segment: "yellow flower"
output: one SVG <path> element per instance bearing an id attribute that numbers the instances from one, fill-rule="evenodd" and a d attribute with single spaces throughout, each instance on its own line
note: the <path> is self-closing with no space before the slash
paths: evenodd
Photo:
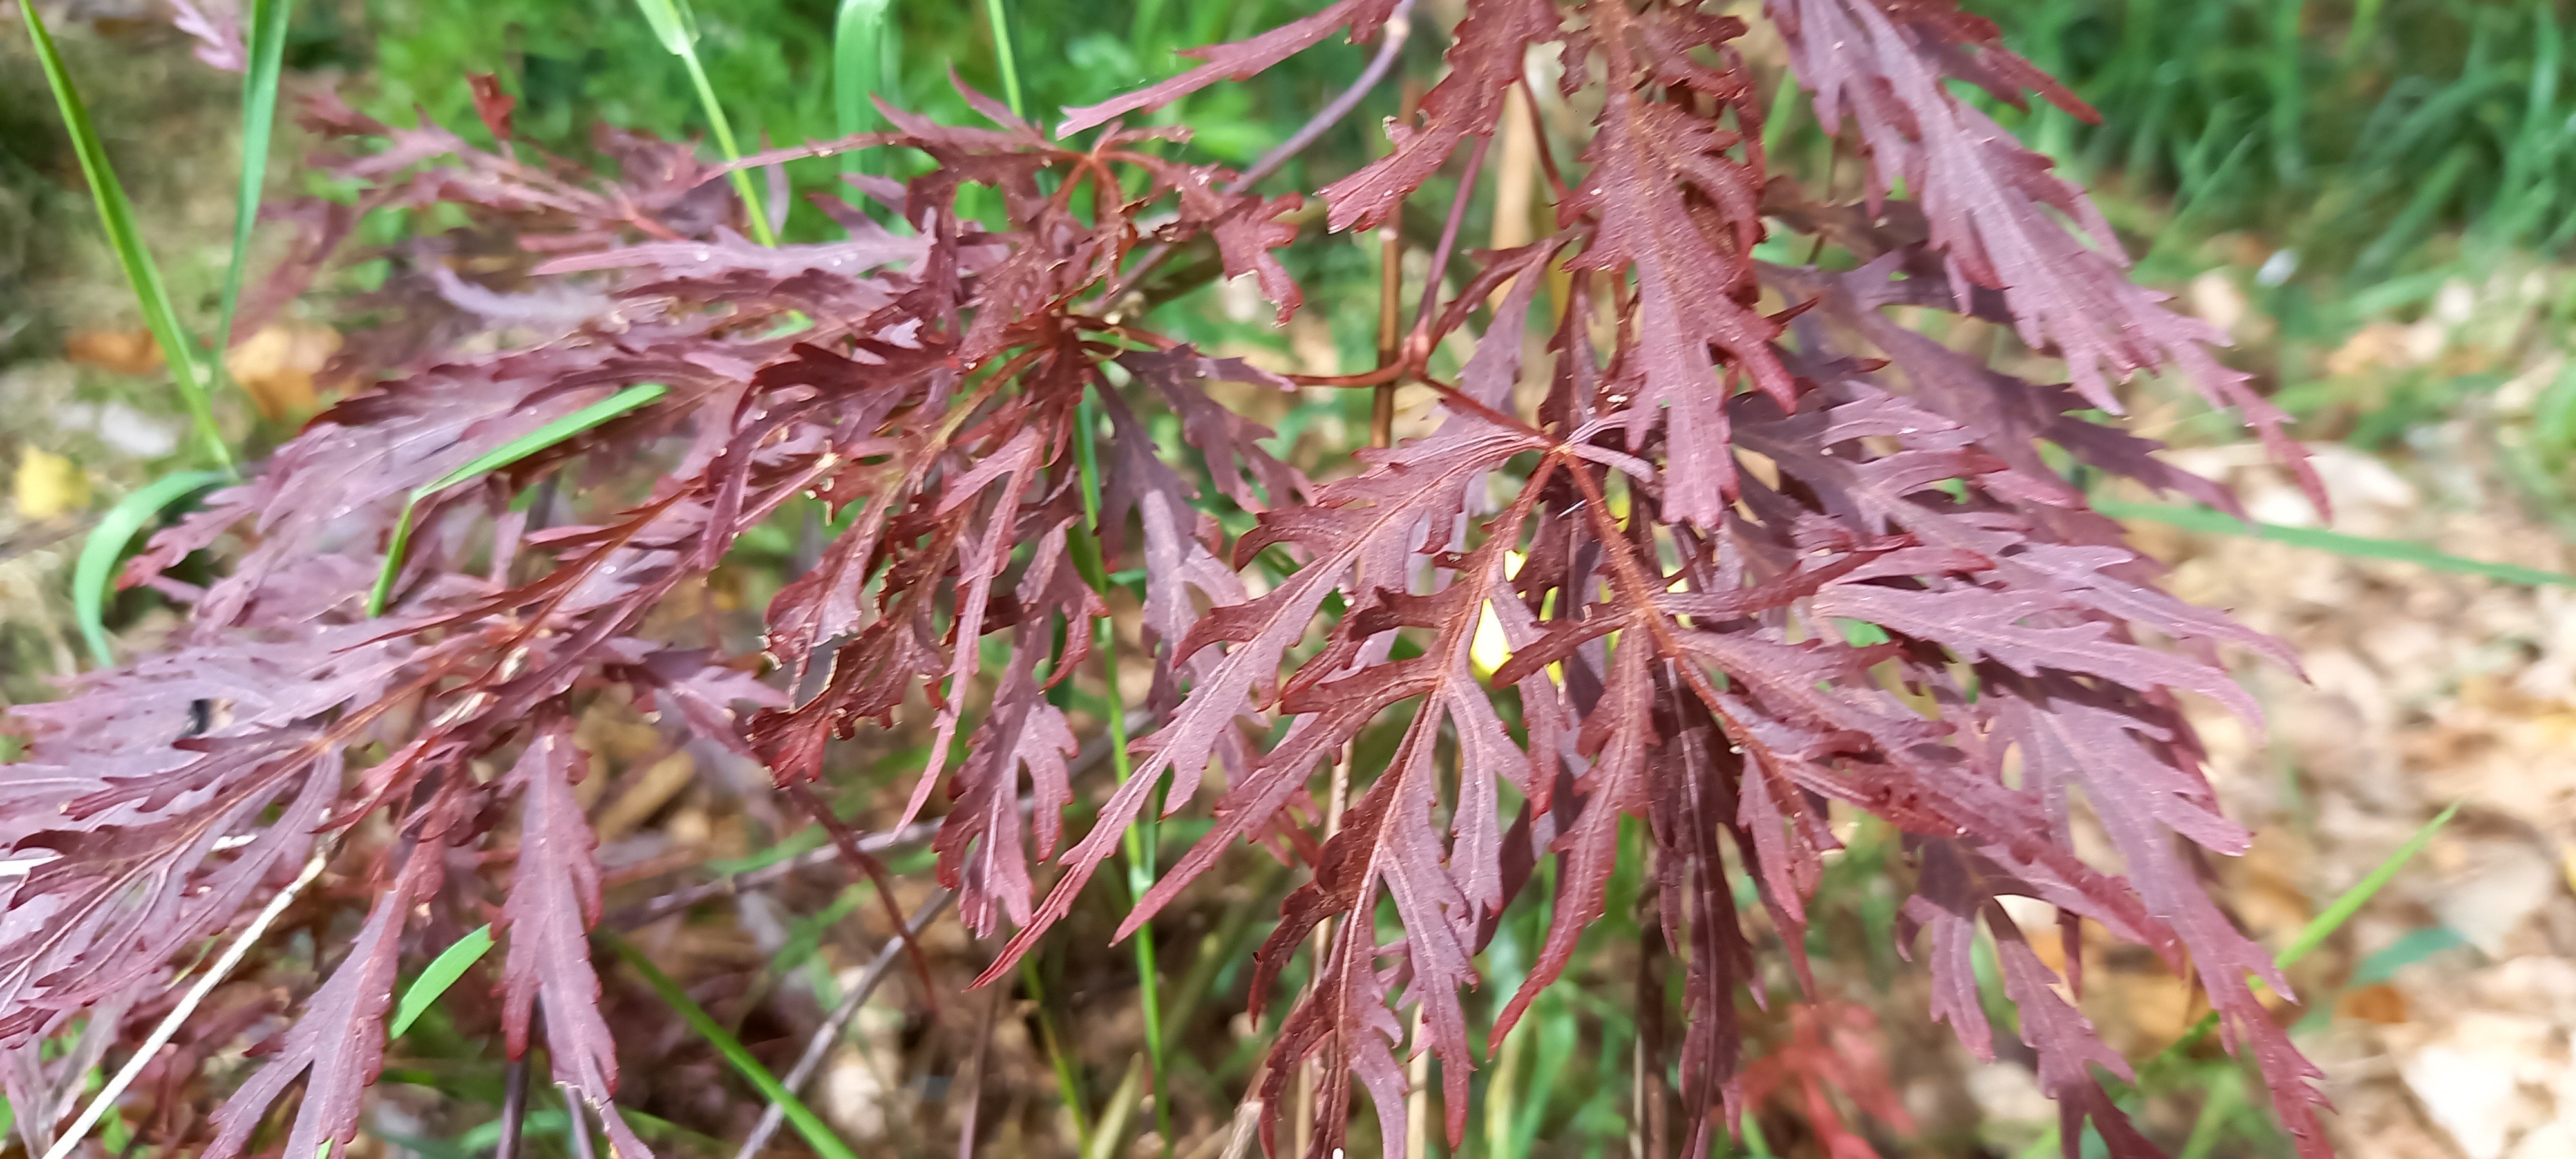
<path id="1" fill-rule="evenodd" d="M 14 502 L 20 514 L 29 520 L 47 520 L 86 508 L 90 502 L 91 491 L 86 473 L 70 459 L 35 447 L 27 447 L 14 475 Z"/>
<path id="2" fill-rule="evenodd" d="M 1512 649 L 1496 615 L 1489 604 L 1481 610 L 1480 621 L 1470 644 L 1471 665 L 1479 679 L 1488 678 L 1511 656 Z M 1505 555 L 1506 578 L 1515 577 L 1525 560 L 1522 553 L 1507 551 Z"/>

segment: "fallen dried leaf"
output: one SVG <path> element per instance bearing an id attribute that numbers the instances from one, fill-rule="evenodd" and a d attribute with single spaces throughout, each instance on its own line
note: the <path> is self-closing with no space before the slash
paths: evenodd
<path id="1" fill-rule="evenodd" d="M 226 357 L 227 371 L 251 398 L 264 417 L 276 422 L 308 416 L 318 408 L 313 381 L 342 343 L 338 332 L 326 326 L 279 324 L 265 327 L 235 347 Z"/>
<path id="2" fill-rule="evenodd" d="M 140 375 L 151 373 L 163 364 L 162 353 L 148 330 L 91 331 L 74 334 L 65 344 L 64 357 L 75 364 L 94 366 L 121 374 Z"/>

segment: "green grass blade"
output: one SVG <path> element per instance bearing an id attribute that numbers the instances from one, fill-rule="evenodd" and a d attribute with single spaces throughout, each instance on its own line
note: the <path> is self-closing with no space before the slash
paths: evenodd
<path id="1" fill-rule="evenodd" d="M 494 947 L 491 925 L 486 924 L 469 933 L 440 953 L 402 996 L 388 1030 L 388 1038 L 399 1038 L 472 966 Z"/>
<path id="2" fill-rule="evenodd" d="M 2414 250 L 2436 224 L 2437 215 L 2451 203 L 2462 181 L 2469 176 L 2479 156 L 2477 147 L 2464 141 L 2450 152 L 2420 182 L 2414 183 L 2415 193 L 2387 223 L 2376 238 L 2354 262 L 2352 277 L 2356 283 L 2365 283 L 2382 276 L 2403 257 Z"/>
<path id="3" fill-rule="evenodd" d="M 2013 1159 L 2048 1159 L 2061 1153 L 2061 1127 L 2051 1123 L 2037 1138 L 2014 1155 Z"/>
<path id="4" fill-rule="evenodd" d="M 714 134 L 727 161 L 739 161 L 741 154 L 720 101 L 716 97 L 700 59 L 692 49 L 682 57 L 700 100 L 708 115 Z M 767 210 L 748 170 L 735 169 L 729 177 L 745 204 L 750 228 L 755 240 L 763 246 L 776 246 L 778 239 L 770 224 Z"/>
<path id="5" fill-rule="evenodd" d="M 746 1048 L 682 990 L 680 986 L 629 943 L 603 931 L 598 935 L 611 943 L 662 1000 L 766 1097 L 779 1106 L 785 1117 L 822 1159 L 858 1159 L 853 1152 L 834 1134 L 826 1123 L 752 1056 Z"/>
<path id="6" fill-rule="evenodd" d="M 673 55 L 685 57 L 693 54 L 698 32 L 693 9 L 688 0 L 637 0 L 637 6 L 663 47 Z"/>
<path id="7" fill-rule="evenodd" d="M 870 97 L 884 87 L 886 29 L 892 0 L 842 0 L 836 18 L 834 48 L 834 91 L 837 129 L 844 137 L 877 129 L 879 118 Z M 844 170 L 856 172 L 865 170 L 864 152 L 843 154 Z"/>
<path id="8" fill-rule="evenodd" d="M 133 206 L 115 173 L 84 102 L 32 0 L 19 0 L 19 7 L 68 132 L 107 236 L 167 364 L 209 456 L 229 475 L 238 475 L 229 449 L 216 426 L 195 349 L 181 328 L 160 271 L 141 241 Z"/>
<path id="9" fill-rule="evenodd" d="M 218 324 L 212 342 L 212 370 L 223 375 L 224 356 L 232 342 L 232 331 L 247 265 L 248 249 L 262 196 L 273 132 L 284 41 L 293 0 L 253 0 L 248 64 L 244 75 L 242 156 L 232 245 L 221 295 Z"/>
<path id="10" fill-rule="evenodd" d="M 475 459 L 415 492 L 415 498 L 424 497 L 488 473 L 511 465 L 659 399 L 668 394 L 668 386 L 657 382 L 632 385 L 608 398 L 561 417 Z"/>
<path id="11" fill-rule="evenodd" d="M 1078 421 L 1080 436 L 1075 442 L 1078 475 L 1086 526 L 1096 529 L 1100 521 L 1101 503 L 1101 481 L 1096 438 L 1101 412 L 1098 403 L 1087 394 L 1078 404 Z M 1098 588 L 1100 580 L 1087 576 Z"/>
<path id="12" fill-rule="evenodd" d="M 2245 1105 L 2245 1090 L 2241 1078 L 2228 1072 L 2213 1083 L 2184 1146 L 2176 1159 L 2210 1159 L 2225 1132 L 2226 1123 Z"/>
<path id="13" fill-rule="evenodd" d="M 2352 535 L 2319 529 L 2244 522 L 2214 509 L 2174 505 L 2097 500 L 2094 509 L 2114 518 L 2158 522 L 2200 533 L 2242 535 L 2355 557 L 2401 561 L 2439 570 L 2531 585 L 2576 585 L 2576 575 L 2451 555 L 2417 543 Z"/>
<path id="14" fill-rule="evenodd" d="M 411 493 L 399 517 L 383 564 L 369 600 L 369 615 L 381 615 L 400 569 L 418 502 L 447 489 L 516 463 L 663 397 L 669 390 L 665 384 L 649 383 L 632 385 L 610 397 L 556 419 L 473 460 Z"/>
<path id="15" fill-rule="evenodd" d="M 2411 861 L 2462 808 L 2456 801 L 2427 823 L 2383 861 L 2306 923 L 2292 941 L 2276 955 L 2275 964 L 2286 969 L 2322 944 L 2355 915 Z M 2218 1017 L 2214 1010 L 2139 1071 L 2143 1083 L 2146 1073 L 2174 1061 L 2217 1029 Z"/>
<path id="16" fill-rule="evenodd" d="M 2383 5 L 2383 0 L 2356 0 L 2344 39 L 2337 55 L 2340 62 L 2348 66 L 2358 60 L 2362 51 L 2371 41 L 2376 31 L 2379 13 Z"/>
<path id="17" fill-rule="evenodd" d="M 1058 1020 L 1043 987 L 1037 955 L 1022 957 L 1020 968 L 1023 984 L 1035 1009 L 1043 1046 L 1057 1081 L 1061 1098 L 1072 1128 L 1074 1152 L 1078 1155 L 1089 1153 L 1091 1132 L 1079 1072 L 1058 1030 Z"/>
<path id="18" fill-rule="evenodd" d="M 1069 551 L 1083 579 L 1105 598 L 1111 587 L 1097 536 L 1101 507 L 1101 486 L 1096 441 L 1101 411 L 1087 395 L 1078 406 L 1078 432 L 1074 442 L 1085 519 L 1070 538 Z M 1156 1125 L 1168 1154 L 1173 1144 L 1155 943 L 1150 924 L 1138 928 L 1134 944 L 1140 979 L 1140 1004 L 1155 1098 Z M 1116 782 L 1123 785 L 1132 773 L 1123 701 L 1119 692 L 1119 667 L 1114 627 L 1106 618 L 1098 624 L 1095 650 L 1102 660 L 1111 761 Z M 1156 822 L 1164 807 L 1159 788 L 1122 837 L 1130 904 L 1149 891 L 1155 878 Z"/>
<path id="19" fill-rule="evenodd" d="M 1144 70 L 1143 79 L 1156 79 L 1167 58 L 1166 49 L 1171 38 L 1164 28 L 1167 0 L 1138 0 L 1134 6 L 1129 42 Z"/>
<path id="20" fill-rule="evenodd" d="M 1742 1120 L 1743 1134 L 1748 1153 L 1754 1159 L 1777 1159 L 1768 1144 L 1757 1117 L 1748 1113 Z"/>
<path id="21" fill-rule="evenodd" d="M 2347 922 L 2401 871 L 2457 813 L 2462 805 L 2455 802 L 2427 823 L 2381 863 L 2312 918 L 2275 958 L 2276 965 L 2286 968 L 2306 956 Z M 2172 1043 L 2135 1070 L 2138 1081 L 2134 1087 L 2113 1080 L 2104 1087 L 2115 1099 L 2124 1098 L 2133 1091 L 2154 1089 L 2162 1076 L 2183 1062 L 2183 1056 L 2217 1029 L 2220 1016 L 2212 1010 Z M 2016 1155 L 2016 1159 L 2041 1159 L 2058 1151 L 2059 1128 L 2051 1124 L 2036 1141 Z M 2265 985 L 2258 978 L 2253 983 L 2259 987 Z"/>
<path id="22" fill-rule="evenodd" d="M 1764 119 L 1763 134 L 1763 147 L 1766 153 L 1776 152 L 1787 140 L 1794 125 L 1800 88 L 1795 76 L 1785 70 L 1777 84 Z"/>
<path id="23" fill-rule="evenodd" d="M 213 471 L 193 471 L 167 475 L 125 497 L 112 507 L 89 535 L 76 562 L 73 583 L 76 620 L 95 661 L 102 667 L 116 661 L 103 620 L 115 577 L 115 569 L 135 535 L 173 503 L 231 480 L 231 474 Z"/>
<path id="24" fill-rule="evenodd" d="M 2302 928 L 2299 934 L 2276 957 L 2277 964 L 2285 969 L 2314 950 L 2357 913 L 2409 862 L 2424 849 L 2435 835 L 2455 817 L 2462 806 L 2456 801 L 2423 826 L 2386 859 L 2338 897 Z"/>
<path id="25" fill-rule="evenodd" d="M 636 5 L 664 47 L 683 62 L 724 158 L 729 162 L 739 161 L 742 156 L 723 106 L 717 98 L 696 49 L 698 26 L 689 0 L 636 0 Z M 764 203 L 747 171 L 735 170 L 729 176 L 744 204 L 753 238 L 764 246 L 776 246 L 777 238 L 770 226 Z"/>
<path id="26" fill-rule="evenodd" d="M 1009 29 L 1008 13 L 1005 0 L 986 0 L 986 11 L 993 35 L 998 66 L 1004 85 L 1006 101 L 1013 114 L 1025 118 L 1023 94 L 1015 53 Z"/>

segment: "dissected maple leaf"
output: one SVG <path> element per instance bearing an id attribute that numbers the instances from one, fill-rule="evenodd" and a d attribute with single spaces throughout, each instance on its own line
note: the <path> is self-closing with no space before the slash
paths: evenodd
<path id="1" fill-rule="evenodd" d="M 508 778 L 522 797 L 522 826 L 512 886 L 495 929 L 508 941 L 503 970 L 503 1025 L 509 1057 L 520 1058 L 528 1048 L 533 1013 L 541 1008 L 553 1081 L 583 1096 L 600 1118 L 619 1157 L 650 1159 L 651 1153 L 623 1122 L 610 1101 L 619 1079 L 613 1036 L 598 1008 L 599 984 L 591 959 L 588 933 L 600 920 L 601 900 L 595 838 L 571 791 L 588 759 L 575 744 L 568 720 L 541 724 Z"/>
<path id="2" fill-rule="evenodd" d="M 1410 7 L 1406 0 L 1337 0 L 1315 13 L 1240 42 L 1188 50 L 1184 53 L 1207 62 L 1166 81 L 1091 106 L 1070 110 L 1056 133 L 1066 137 L 1135 112 L 1149 111 L 1224 79 L 1242 80 L 1259 73 L 1347 28 L 1353 41 L 1370 39 L 1399 7 Z"/>
<path id="3" fill-rule="evenodd" d="M 1321 190 L 1320 195 L 1332 206 L 1328 219 L 1333 230 L 1376 229 L 1402 200 L 1435 173 L 1467 136 L 1490 137 L 1506 107 L 1505 93 L 1523 78 L 1522 47 L 1550 40 L 1562 18 L 1553 0 L 1498 0 L 1469 7 L 1447 54 L 1452 70 L 1424 95 L 1420 109 L 1424 125 L 1391 124 L 1394 152 Z"/>
<path id="4" fill-rule="evenodd" d="M 1880 1027 L 1868 1008 L 1857 1004 L 1834 1003 L 1797 1005 L 1789 1011 L 1789 1038 L 1746 1068 L 1745 1099 L 1756 1104 L 1795 1083 L 1806 1117 L 1831 1159 L 1879 1159 L 1877 1150 L 1847 1125 L 1832 1096 L 1837 1093 L 1864 1112 L 1902 1133 L 1914 1128 L 1890 1083 Z"/>
<path id="5" fill-rule="evenodd" d="M 1919 199 L 1930 226 L 1930 246 L 1946 263 L 1955 294 L 1973 285 L 2001 291 L 2011 321 L 2028 345 L 2063 356 L 2078 392 L 2097 408 L 2123 413 L 2110 382 L 2139 370 L 2179 369 L 2215 407 L 2237 409 L 2280 460 L 2296 469 L 2311 498 L 2323 509 L 2324 492 L 2302 450 L 2283 433 L 2287 415 L 2251 390 L 2249 375 L 2223 366 L 2209 350 L 2226 336 L 2206 322 L 2164 308 L 2161 295 L 2129 280 L 2119 239 L 2079 186 L 2050 172 L 2051 161 L 2029 149 L 1944 85 L 1961 78 L 2016 102 L 2030 85 L 2081 117 L 2092 113 L 2027 62 L 1999 47 L 1992 23 L 1957 13 L 1954 0 L 1765 0 L 1789 45 L 1793 71 L 1814 98 L 1820 122 L 1838 126 L 1848 113 L 1858 125 L 1871 172 L 1870 203 L 1873 213 L 1897 179 Z M 2080 225 L 2084 239 L 2067 230 L 2064 219 Z"/>
<path id="6" fill-rule="evenodd" d="M 1659 71 L 1658 42 L 1640 26 L 1656 18 L 1631 16 L 1615 6 L 1594 5 L 1592 11 L 1609 19 L 1596 31 L 1615 76 L 1585 159 L 1593 165 L 1562 210 L 1592 219 L 1586 246 L 1569 264 L 1580 270 L 1634 274 L 1635 323 L 1615 361 L 1635 377 L 1635 396 L 1622 407 L 1631 446 L 1641 446 L 1659 417 L 1666 428 L 1665 505 L 1675 515 L 1705 528 L 1713 526 L 1734 490 L 1734 459 L 1723 450 L 1729 436 L 1725 401 L 1739 375 L 1788 408 L 1797 391 L 1770 345 L 1781 327 L 1752 309 L 1757 295 L 1750 252 L 1763 233 L 1755 207 L 1763 180 L 1757 154 L 1741 160 L 1727 153 L 1746 141 L 1740 131 L 1679 105 L 1647 101 L 1633 86 Z M 1707 94 L 1749 112 L 1752 93 L 1741 85 L 1720 84 Z M 1702 43 L 1716 46 L 1743 26 L 1723 21 Z M 1704 228 L 1694 202 L 1722 214 L 1717 229 Z"/>
<path id="7" fill-rule="evenodd" d="M 1107 610 L 1069 565 L 1067 524 L 1061 522 L 1037 541 L 1035 554 L 1015 593 L 1020 615 L 1012 655 L 992 695 L 991 703 L 968 757 L 950 789 L 956 803 L 934 841 L 941 884 L 959 891 L 961 918 L 981 936 L 999 933 L 1001 915 L 1016 926 L 1028 923 L 1032 891 L 1030 861 L 1052 858 L 1061 839 L 1061 813 L 1072 801 L 1069 761 L 1080 746 L 1062 711 L 1046 700 L 1034 666 L 1046 656 L 1042 641 L 1059 617 L 1068 625 L 1086 625 Z M 1051 676 L 1062 677 L 1086 657 L 1089 632 L 1067 629 L 1067 647 Z M 1024 768 L 1029 782 L 1033 847 L 1023 843 L 1019 786 Z"/>
<path id="8" fill-rule="evenodd" d="M 400 934 L 412 909 L 437 889 L 441 858 L 435 849 L 409 859 L 391 887 L 378 898 L 340 964 L 306 1002 L 303 1016 L 282 1036 L 279 1051 L 212 1114 L 217 1135 L 205 1153 L 213 1159 L 232 1159 L 241 1154 L 271 1107 L 299 1077 L 306 1085 L 285 1143 L 286 1154 L 321 1154 L 323 1147 L 344 1147 L 357 1137 L 364 1093 L 381 1068 L 385 1041 L 385 1020 L 397 975 Z"/>

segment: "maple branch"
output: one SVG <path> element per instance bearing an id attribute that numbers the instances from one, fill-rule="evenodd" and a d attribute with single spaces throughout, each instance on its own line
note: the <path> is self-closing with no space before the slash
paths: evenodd
<path id="1" fill-rule="evenodd" d="M 783 1079 L 783 1086 L 791 1095 L 800 1095 L 850 1021 L 890 971 L 897 955 L 906 951 L 929 924 L 948 908 L 955 898 L 954 892 L 941 888 L 916 908 L 909 924 L 880 948 L 851 990 L 815 1030 L 795 1065 Z M 736 1159 L 754 1159 L 784 1123 L 784 1103 L 771 1101 L 737 1153 Z"/>
<path id="2" fill-rule="evenodd" d="M 1399 0 L 1381 27 L 1381 46 L 1357 80 L 1277 146 L 1264 155 L 1223 190 L 1230 195 L 1246 192 L 1253 184 L 1271 174 L 1337 124 L 1378 85 L 1397 60 L 1410 36 L 1412 0 Z"/>
<path id="3" fill-rule="evenodd" d="M 317 878 L 330 857 L 331 843 L 326 840 L 289 885 L 279 891 L 199 978 L 135 1050 L 113 1078 L 109 1080 L 47 1152 L 42 1159 L 68 1159 L 86 1135 L 158 1055 L 211 991 L 220 985 L 305 886 Z"/>
<path id="4" fill-rule="evenodd" d="M 1403 376 L 1405 368 L 1402 364 L 1391 363 L 1366 372 L 1349 375 L 1312 375 L 1292 373 L 1280 376 L 1295 385 L 1343 388 L 1368 387 L 1391 383 Z"/>
<path id="5" fill-rule="evenodd" d="M 505 1068 L 503 1100 L 499 1123 L 501 1129 L 494 1148 L 493 1159 L 519 1159 L 523 1134 L 529 1084 L 530 1061 L 524 1056 L 508 1061 Z"/>
<path id="6" fill-rule="evenodd" d="M 830 846 L 873 883 L 881 908 L 885 911 L 892 929 L 900 932 L 910 927 L 893 895 L 894 884 L 884 865 L 859 845 L 857 836 L 834 815 L 829 805 L 804 781 L 790 776 L 787 786 L 789 794 L 829 836 Z M 912 964 L 935 1011 L 935 994 L 927 961 L 916 946 L 910 952 Z"/>
<path id="7" fill-rule="evenodd" d="M 993 1030 L 1006 989 L 997 987 L 990 992 L 968 1069 L 972 1077 L 963 1111 L 957 1151 L 957 1159 L 975 1159 L 974 1145 L 988 1068 L 990 1048 Z"/>
<path id="8" fill-rule="evenodd" d="M 627 933 L 708 900 L 739 894 L 745 890 L 762 887 L 802 871 L 840 862 L 845 855 L 836 844 L 828 844 L 769 864 L 658 896 L 609 918 L 607 924 Z M 876 854 L 924 842 L 935 836 L 943 821 L 936 818 L 889 831 L 860 835 L 851 843 L 862 852 Z M 1107 757 L 1109 747 L 1105 740 L 1094 740 L 1070 765 L 1070 775 L 1083 775 Z M 1131 731 L 1152 722 L 1153 714 L 1139 709 L 1127 715 Z M 1033 808 L 1032 798 L 1022 796 L 1017 805 L 1023 813 Z"/>
<path id="9" fill-rule="evenodd" d="M 834 842 L 755 868 L 664 894 L 611 917 L 607 924 L 630 932 L 707 900 L 734 895 L 775 882 L 805 870 L 841 862 L 845 855 Z M 934 837 L 942 821 L 933 819 L 890 831 L 863 835 L 852 842 L 860 851 L 873 854 L 918 844 Z"/>
<path id="10" fill-rule="evenodd" d="M 1393 208 L 1379 228 L 1380 272 L 1377 358 L 1380 371 L 1394 370 L 1397 375 L 1378 384 L 1373 401 L 1370 425 L 1371 446 L 1382 448 L 1392 446 L 1396 388 L 1406 363 L 1399 341 L 1403 243 L 1401 210 L 1403 198 L 1399 194 Z M 1416 118 L 1423 91 L 1418 79 L 1409 78 L 1403 90 L 1397 123 L 1410 126 Z M 1436 281 L 1437 272 L 1428 275 Z"/>
<path id="11" fill-rule="evenodd" d="M 1451 383 L 1423 376 L 1416 381 L 1439 394 L 1444 402 L 1500 426 L 1550 442 L 1552 449 L 1571 449 L 1573 444 L 1562 442 L 1544 430 L 1514 415 L 1505 413 L 1483 403 Z M 1401 379 L 1409 365 L 1395 365 L 1362 375 L 1348 376 L 1281 376 L 1298 385 L 1340 388 L 1385 387 Z"/>
<path id="12" fill-rule="evenodd" d="M 1540 427 L 1487 405 L 1450 383 L 1417 374 L 1415 380 L 1437 392 L 1445 402 L 1500 426 L 1547 441 L 1556 449 L 1570 449 L 1574 444 L 1559 440 Z M 1323 376 L 1289 374 L 1280 376 L 1295 385 L 1334 388 L 1376 388 L 1383 393 L 1421 367 L 1411 360 L 1357 375 Z M 1374 445 L 1387 446 L 1387 441 L 1376 441 Z"/>

